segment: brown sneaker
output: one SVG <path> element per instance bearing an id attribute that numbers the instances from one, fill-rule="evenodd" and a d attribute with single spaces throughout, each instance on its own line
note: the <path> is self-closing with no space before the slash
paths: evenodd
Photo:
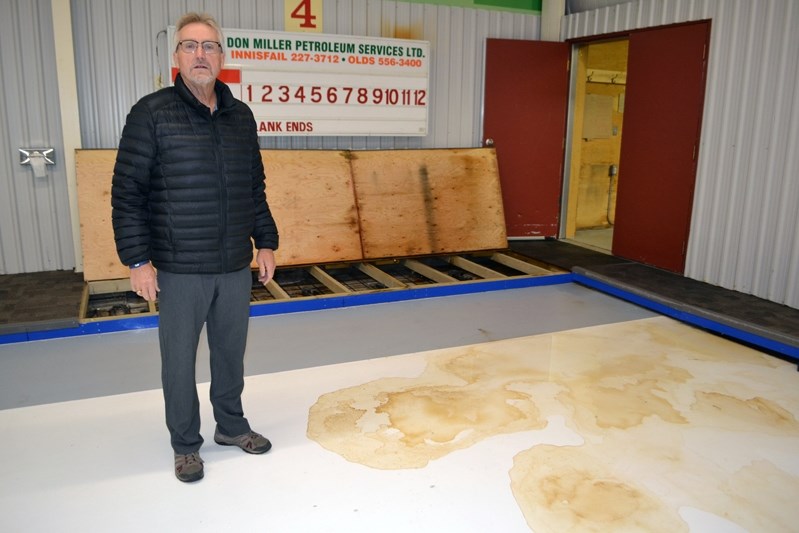
<path id="1" fill-rule="evenodd" d="M 193 482 L 202 479 L 204 475 L 203 468 L 203 461 L 200 457 L 199 452 L 195 452 L 188 454 L 175 454 L 175 474 L 178 479 L 183 482 Z"/>
<path id="2" fill-rule="evenodd" d="M 247 453 L 256 454 L 263 454 L 271 449 L 271 443 L 268 439 L 253 431 L 232 437 L 221 434 L 217 428 L 214 436 L 214 440 L 218 445 L 237 446 Z"/>

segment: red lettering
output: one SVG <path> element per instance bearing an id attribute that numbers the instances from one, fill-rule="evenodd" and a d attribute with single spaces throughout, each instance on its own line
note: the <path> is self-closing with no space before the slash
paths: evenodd
<path id="1" fill-rule="evenodd" d="M 362 64 L 375 65 L 375 58 L 373 57 L 349 56 L 347 61 L 352 64 Z"/>
<path id="2" fill-rule="evenodd" d="M 266 121 L 260 121 L 258 129 L 259 132 L 283 132 L 282 126 L 283 126 L 282 122 Z"/>
<path id="3" fill-rule="evenodd" d="M 311 0 L 302 0 L 291 13 L 291 18 L 299 19 L 303 21 L 300 25 L 301 28 L 316 28 L 316 24 L 312 23 L 318 18 L 312 14 L 312 9 Z"/>
<path id="4" fill-rule="evenodd" d="M 286 124 L 287 128 L 286 128 L 288 132 L 313 132 L 313 126 L 312 122 L 301 122 L 293 121 Z"/>

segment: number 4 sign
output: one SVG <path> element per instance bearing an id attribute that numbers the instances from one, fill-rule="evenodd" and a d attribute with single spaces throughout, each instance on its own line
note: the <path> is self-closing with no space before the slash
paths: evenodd
<path id="1" fill-rule="evenodd" d="M 321 33 L 323 30 L 323 10 L 322 6 L 323 0 L 284 0 L 285 31 L 294 32 L 314 32 Z"/>

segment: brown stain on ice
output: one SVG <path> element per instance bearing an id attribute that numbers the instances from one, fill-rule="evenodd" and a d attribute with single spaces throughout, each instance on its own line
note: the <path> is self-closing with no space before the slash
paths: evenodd
<path id="1" fill-rule="evenodd" d="M 478 388 L 450 387 L 432 387 L 428 386 L 382 395 L 380 405 L 375 409 L 376 413 L 386 415 L 390 426 L 399 431 L 401 442 L 410 447 L 451 444 L 455 445 L 460 438 L 477 433 L 484 437 L 491 435 L 502 428 L 508 428 L 521 421 L 534 420 L 541 426 L 540 413 L 531 404 L 525 412 L 514 406 L 510 402 L 530 400 L 527 395 L 500 389 L 487 394 Z"/>
<path id="2" fill-rule="evenodd" d="M 687 421 L 677 408 L 663 394 L 673 386 L 684 383 L 692 377 L 690 373 L 650 354 L 628 355 L 610 362 L 600 368 L 588 371 L 574 379 L 569 379 L 561 400 L 575 408 L 575 423 L 603 428 L 627 429 L 639 425 L 648 417 L 657 417 L 664 421 L 684 425 Z"/>
<path id="3" fill-rule="evenodd" d="M 308 437 L 350 461 L 381 469 L 421 468 L 436 459 L 496 435 L 545 428 L 552 412 L 566 413 L 566 425 L 583 438 L 583 446 L 537 445 L 514 456 L 510 474 L 512 492 L 530 528 L 537 532 L 588 531 L 687 531 L 687 525 L 677 511 L 685 505 L 713 513 L 753 531 L 788 530 L 795 521 L 792 503 L 776 504 L 799 487 L 799 479 L 763 458 L 761 446 L 789 456 L 799 443 L 799 396 L 783 366 L 752 350 L 705 334 L 704 342 L 694 329 L 664 318 L 659 318 L 429 352 L 426 369 L 415 378 L 383 378 L 321 396 L 309 411 Z M 761 503 L 756 514 L 746 507 L 750 492 L 755 490 Z M 704 445 L 705 435 L 719 436 Z M 768 391 L 785 397 L 772 398 Z"/>
<path id="4" fill-rule="evenodd" d="M 583 453 L 579 449 L 543 445 L 515 456 L 511 477 L 512 490 L 529 523 L 537 531 L 586 531 L 590 532 L 629 531 L 663 531 L 674 532 L 687 531 L 686 525 L 675 511 L 662 503 L 656 495 L 632 481 L 617 476 L 599 460 Z"/>
<path id="5" fill-rule="evenodd" d="M 531 395 L 515 388 L 520 381 L 545 382 L 547 374 L 534 359 L 528 362 L 477 346 L 442 351 L 432 359 L 423 374 L 416 378 L 386 378 L 324 395 L 311 407 L 308 426 L 308 436 L 322 445 L 351 461 L 382 469 L 417 468 L 425 466 L 430 461 L 498 434 L 545 428 L 546 422 Z"/>
<path id="6" fill-rule="evenodd" d="M 756 397 L 744 399 L 716 392 L 697 392 L 696 397 L 696 402 L 692 408 L 693 413 L 697 418 L 704 417 L 707 423 L 711 423 L 716 427 L 736 431 L 745 431 L 755 429 L 762 433 L 790 436 L 799 433 L 799 425 L 795 416 L 776 402 L 760 397 Z"/>

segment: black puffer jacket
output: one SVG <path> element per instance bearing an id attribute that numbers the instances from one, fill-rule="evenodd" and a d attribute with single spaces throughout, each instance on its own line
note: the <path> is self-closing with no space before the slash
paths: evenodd
<path id="1" fill-rule="evenodd" d="M 226 85 L 216 81 L 218 109 L 214 114 L 194 97 L 178 75 L 174 86 L 162 89 L 141 99 L 129 112 L 119 145 L 112 185 L 112 216 L 117 252 L 123 264 L 128 265 L 150 259 L 156 268 L 175 273 L 224 273 L 244 268 L 252 262 L 252 238 L 257 248 L 277 249 L 278 243 L 277 228 L 265 198 L 264 172 L 253 115 L 246 105 L 235 99 Z"/>

